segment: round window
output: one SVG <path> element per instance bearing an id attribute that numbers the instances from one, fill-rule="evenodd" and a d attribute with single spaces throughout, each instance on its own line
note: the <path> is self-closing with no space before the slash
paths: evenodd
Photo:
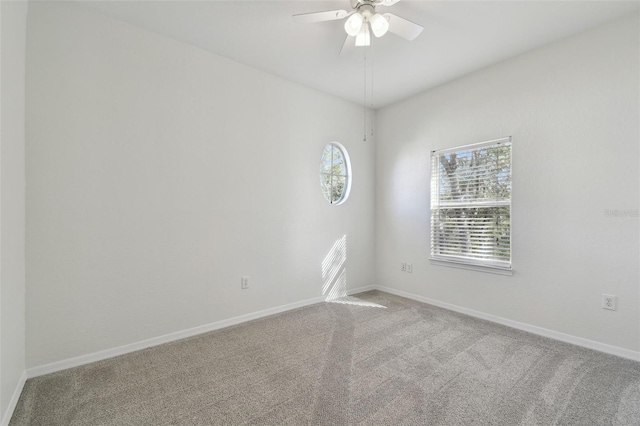
<path id="1" fill-rule="evenodd" d="M 322 157 L 320 172 L 320 180 L 322 192 L 326 200 L 333 204 L 341 204 L 348 198 L 351 182 L 350 163 L 348 155 L 344 146 L 337 142 L 331 142 L 325 146 Z"/>

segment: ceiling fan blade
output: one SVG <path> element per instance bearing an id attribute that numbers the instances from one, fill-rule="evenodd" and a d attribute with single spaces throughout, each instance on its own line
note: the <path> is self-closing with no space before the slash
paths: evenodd
<path id="1" fill-rule="evenodd" d="M 391 6 L 395 4 L 401 0 L 382 0 L 380 4 L 378 5 L 385 6 Z"/>
<path id="2" fill-rule="evenodd" d="M 354 37 L 347 35 L 344 43 L 341 49 L 340 54 L 341 55 L 345 54 L 355 49 L 355 37 Z"/>
<path id="3" fill-rule="evenodd" d="M 424 28 L 422 26 L 398 16 L 391 13 L 386 13 L 382 15 L 389 21 L 389 32 L 393 33 L 407 40 L 412 41 L 420 35 Z"/>
<path id="4" fill-rule="evenodd" d="M 351 14 L 344 10 L 334 10 L 330 11 L 318 12 L 299 14 L 292 16 L 294 22 L 305 23 L 313 23 L 341 19 Z"/>

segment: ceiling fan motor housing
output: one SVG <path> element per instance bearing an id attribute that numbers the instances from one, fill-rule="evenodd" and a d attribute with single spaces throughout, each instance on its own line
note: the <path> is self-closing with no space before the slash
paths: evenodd
<path id="1" fill-rule="evenodd" d="M 377 4 L 381 4 L 384 0 L 351 0 L 351 3 L 352 9 L 356 10 L 360 7 L 364 5 L 372 6 L 374 9 Z"/>
<path id="2" fill-rule="evenodd" d="M 372 5 L 368 3 L 363 3 L 358 6 L 357 11 L 366 19 L 364 20 L 369 20 L 369 18 L 375 14 L 375 6 Z"/>

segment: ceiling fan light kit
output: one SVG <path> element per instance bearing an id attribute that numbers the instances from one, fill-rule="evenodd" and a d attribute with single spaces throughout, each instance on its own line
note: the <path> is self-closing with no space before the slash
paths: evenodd
<path id="1" fill-rule="evenodd" d="M 346 46 L 349 38 L 355 37 L 355 46 L 371 46 L 371 33 L 378 38 L 384 36 L 388 31 L 412 42 L 422 31 L 423 27 L 410 21 L 390 13 L 381 14 L 376 12 L 376 6 L 391 6 L 400 0 L 351 0 L 351 13 L 343 10 L 307 13 L 293 16 L 294 21 L 305 23 L 327 21 L 341 19 L 348 17 L 344 24 L 344 28 L 347 34 Z"/>
<path id="2" fill-rule="evenodd" d="M 364 46 L 369 46 L 371 40 L 370 35 L 369 28 L 367 25 L 363 25 L 361 29 L 357 35 L 356 34 L 355 45 L 359 47 Z"/>
<path id="3" fill-rule="evenodd" d="M 380 37 L 384 35 L 388 31 L 389 27 L 389 23 L 386 18 L 382 15 L 375 13 L 369 20 L 370 25 L 372 31 L 376 37 Z"/>
<path id="4" fill-rule="evenodd" d="M 349 17 L 346 21 L 344 26 L 346 33 L 350 36 L 357 36 L 361 29 L 363 25 L 364 17 L 360 14 L 356 12 Z"/>
<path id="5" fill-rule="evenodd" d="M 370 46 L 370 41 L 369 25 L 375 37 L 380 37 L 384 35 L 390 27 L 386 17 L 375 12 L 375 7 L 369 3 L 359 3 L 356 7 L 355 13 L 354 11 L 345 23 L 345 30 L 348 35 L 356 37 L 356 46 Z"/>

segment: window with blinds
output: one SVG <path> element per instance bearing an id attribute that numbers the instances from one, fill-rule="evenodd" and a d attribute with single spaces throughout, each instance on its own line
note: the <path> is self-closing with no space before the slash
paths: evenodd
<path id="1" fill-rule="evenodd" d="M 431 152 L 431 260 L 511 270 L 511 137 L 492 141 Z"/>

